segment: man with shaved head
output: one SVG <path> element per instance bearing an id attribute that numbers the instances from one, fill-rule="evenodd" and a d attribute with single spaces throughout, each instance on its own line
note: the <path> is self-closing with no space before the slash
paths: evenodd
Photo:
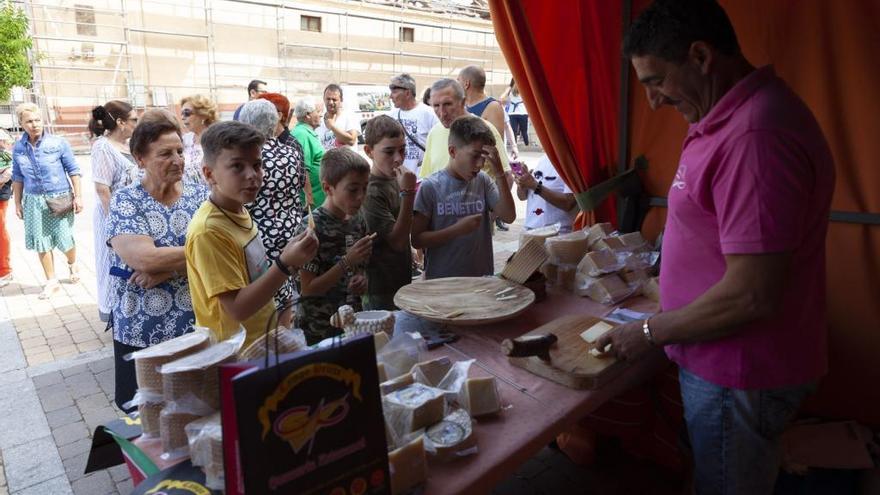
<path id="1" fill-rule="evenodd" d="M 486 79 L 486 74 L 484 70 L 477 66 L 471 65 L 461 70 L 458 77 L 458 81 L 461 85 L 465 92 L 466 98 L 466 107 L 468 112 L 477 116 L 483 118 L 493 124 L 499 134 L 504 135 L 505 129 L 505 118 L 503 106 L 494 98 L 486 95 L 485 91 Z"/>

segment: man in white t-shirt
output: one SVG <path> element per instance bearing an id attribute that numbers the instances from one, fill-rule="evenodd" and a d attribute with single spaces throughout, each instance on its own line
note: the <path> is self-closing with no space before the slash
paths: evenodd
<path id="1" fill-rule="evenodd" d="M 539 160 L 534 170 L 530 171 L 523 163 L 521 173 L 514 173 L 514 180 L 517 186 L 516 193 L 520 200 L 527 200 L 527 209 L 524 227 L 529 230 L 554 224 L 558 222 L 561 226 L 560 233 L 571 232 L 573 222 L 577 214 L 577 204 L 573 193 L 564 182 L 545 153 Z"/>
<path id="2" fill-rule="evenodd" d="M 360 124 L 356 116 L 352 113 L 343 111 L 343 95 L 342 88 L 335 84 L 330 84 L 324 89 L 323 97 L 325 108 L 325 112 L 322 123 L 316 130 L 319 139 L 325 150 L 346 146 L 355 149 L 357 142 L 357 138 L 360 133 Z"/>
<path id="3" fill-rule="evenodd" d="M 416 100 L 416 88 L 415 81 L 409 74 L 403 73 L 392 78 L 389 87 L 391 91 L 391 99 L 395 107 L 386 114 L 400 122 L 405 131 L 406 150 L 404 165 L 418 176 L 419 169 L 423 159 L 428 135 L 433 126 L 439 122 L 438 118 L 432 108 Z"/>

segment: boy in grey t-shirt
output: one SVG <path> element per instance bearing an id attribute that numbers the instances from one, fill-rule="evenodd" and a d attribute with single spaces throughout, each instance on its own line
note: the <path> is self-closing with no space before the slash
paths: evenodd
<path id="1" fill-rule="evenodd" d="M 516 219 L 515 205 L 503 172 L 494 137 L 486 122 L 476 116 L 462 116 L 450 125 L 449 148 L 450 159 L 446 168 L 431 175 L 421 183 L 414 206 L 415 213 L 412 228 L 412 243 L 415 248 L 425 248 L 425 275 L 427 279 L 446 277 L 493 275 L 494 265 L 489 213 L 493 210 L 504 222 L 511 223 Z M 487 160 L 498 178 L 494 180 L 480 170 Z"/>

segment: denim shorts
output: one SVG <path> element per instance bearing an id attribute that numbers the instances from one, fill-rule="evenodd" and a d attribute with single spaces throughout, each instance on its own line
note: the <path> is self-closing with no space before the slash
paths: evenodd
<path id="1" fill-rule="evenodd" d="M 781 434 L 804 400 L 816 388 L 814 383 L 775 389 L 742 390 L 722 387 L 709 382 L 681 367 L 679 376 L 688 436 L 694 459 L 694 493 L 699 495 L 772 494 L 779 469 L 782 453 Z"/>

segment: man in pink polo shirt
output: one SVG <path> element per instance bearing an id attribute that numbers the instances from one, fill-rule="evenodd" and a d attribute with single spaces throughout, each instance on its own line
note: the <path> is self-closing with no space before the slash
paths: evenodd
<path id="1" fill-rule="evenodd" d="M 653 346 L 661 346 L 679 366 L 686 424 L 695 462 L 694 485 L 697 494 L 731 493 L 772 494 L 779 466 L 781 432 L 826 370 L 825 239 L 835 178 L 831 153 L 814 115 L 769 66 L 755 69 L 743 56 L 727 14 L 714 0 L 657 0 L 634 21 L 624 41 L 624 52 L 630 59 L 652 107 L 674 106 L 691 125 L 683 145 L 679 166 L 669 193 L 669 207 L 661 259 L 661 312 L 648 321 L 618 327 L 598 341 L 600 348 L 612 343 L 611 352 L 623 359 L 637 359 Z"/>

